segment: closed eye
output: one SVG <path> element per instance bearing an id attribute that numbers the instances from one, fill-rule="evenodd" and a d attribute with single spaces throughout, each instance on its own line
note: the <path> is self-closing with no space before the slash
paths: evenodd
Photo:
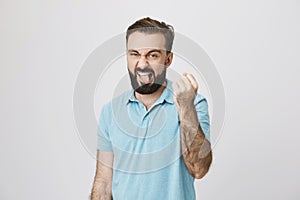
<path id="1" fill-rule="evenodd" d="M 138 56 L 139 54 L 135 52 L 132 52 L 128 55 L 133 56 Z"/>
<path id="2" fill-rule="evenodd" d="M 158 53 L 152 53 L 148 55 L 150 56 L 149 57 L 155 58 L 160 57 L 156 54 Z"/>

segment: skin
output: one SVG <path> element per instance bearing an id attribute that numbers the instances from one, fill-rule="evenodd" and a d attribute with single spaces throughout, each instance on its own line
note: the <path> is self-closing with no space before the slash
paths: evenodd
<path id="1" fill-rule="evenodd" d="M 188 170 L 193 177 L 199 179 L 203 177 L 208 171 L 212 160 L 212 154 L 210 144 L 208 140 L 206 139 L 198 121 L 196 110 L 193 102 L 194 102 L 195 95 L 198 89 L 198 85 L 195 79 L 192 74 L 184 73 L 182 77 L 177 81 L 173 83 L 174 101 L 177 107 L 179 115 L 180 123 L 181 145 L 183 153 L 184 162 Z"/>
<path id="2" fill-rule="evenodd" d="M 111 200 L 112 198 L 112 178 L 113 172 L 112 168 L 113 164 L 113 153 L 111 152 L 105 152 L 97 150 L 97 159 L 96 174 L 95 174 L 93 186 L 91 196 L 91 200 Z"/>
<path id="3" fill-rule="evenodd" d="M 167 55 L 165 44 L 165 39 L 162 33 L 149 34 L 138 32 L 134 32 L 129 36 L 127 46 L 128 51 L 127 56 L 127 65 L 130 72 L 134 74 L 135 68 L 139 68 L 143 69 L 149 67 L 157 74 L 161 74 L 163 71 L 163 66 L 169 67 L 172 62 L 173 56 L 172 52 Z M 147 110 L 149 109 L 160 96 L 164 89 L 164 87 L 161 87 L 155 92 L 151 94 L 147 94 L 145 95 L 135 92 L 135 96 L 139 101 L 145 105 Z M 156 59 L 152 59 L 148 56 L 152 55 L 148 53 L 154 50 L 160 50 L 161 52 L 160 56 Z M 131 51 L 137 52 L 140 56 L 136 57 L 131 55 Z M 166 82 L 164 82 L 162 86 L 166 86 Z"/>
<path id="4" fill-rule="evenodd" d="M 182 148 L 184 161 L 188 171 L 194 177 L 198 179 L 202 178 L 208 171 L 212 160 L 210 144 L 206 139 L 198 121 L 194 104 L 193 104 L 198 87 L 198 85 L 192 74 L 184 73 L 182 77 L 172 85 L 174 92 L 174 101 L 178 110 L 180 122 L 181 146 Z M 127 56 L 127 64 L 129 72 L 134 74 L 136 68 L 151 68 L 156 75 L 162 73 L 164 66 L 168 68 L 172 64 L 173 54 L 171 53 L 167 54 L 165 46 L 165 39 L 162 33 L 149 34 L 138 32 L 134 32 L 129 36 L 127 46 L 128 51 Z M 98 157 L 96 171 L 91 197 L 92 200 L 112 200 L 112 193 L 111 189 L 113 170 L 113 152 L 107 152 L 97 151 L 97 155 Z M 160 96 L 165 88 L 167 82 L 164 82 L 162 86 L 158 90 L 151 94 L 142 94 L 135 92 L 135 96 L 146 108 L 148 110 Z M 150 54 L 154 51 L 160 50 L 159 57 Z M 142 84 L 141 79 L 137 78 L 139 84 Z"/>

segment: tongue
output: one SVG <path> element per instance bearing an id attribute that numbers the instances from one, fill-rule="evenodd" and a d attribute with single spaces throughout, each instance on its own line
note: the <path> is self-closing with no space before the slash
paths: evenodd
<path id="1" fill-rule="evenodd" d="M 150 72 L 137 72 L 137 74 L 139 78 L 140 82 L 144 83 L 142 84 L 147 84 L 151 83 L 153 76 L 154 75 Z"/>
<path id="2" fill-rule="evenodd" d="M 140 75 L 141 81 L 145 84 L 151 83 L 150 82 L 150 75 Z"/>

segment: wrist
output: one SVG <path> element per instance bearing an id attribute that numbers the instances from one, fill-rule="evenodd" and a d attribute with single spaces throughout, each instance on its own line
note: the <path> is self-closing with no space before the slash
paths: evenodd
<path id="1" fill-rule="evenodd" d="M 193 102 L 186 102 L 188 103 L 180 104 L 179 109 L 179 113 L 183 115 L 185 115 L 189 113 L 190 113 L 190 112 L 195 110 L 195 106 L 194 106 Z"/>

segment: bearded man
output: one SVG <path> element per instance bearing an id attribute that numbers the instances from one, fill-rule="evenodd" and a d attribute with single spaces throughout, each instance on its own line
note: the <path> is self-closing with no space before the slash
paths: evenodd
<path id="1" fill-rule="evenodd" d="M 127 58 L 127 66 L 133 90 L 126 91 L 106 104 L 102 108 L 98 126 L 98 143 L 96 172 L 91 196 L 91 200 L 98 200 L 102 199 L 109 200 L 152 200 L 156 199 L 163 200 L 169 199 L 174 200 L 195 200 L 194 180 L 202 178 L 208 171 L 212 160 L 212 155 L 210 146 L 208 105 L 206 99 L 197 93 L 198 85 L 196 80 L 192 74 L 184 73 L 179 80 L 172 82 L 166 78 L 166 73 L 172 62 L 173 58 L 172 48 L 174 37 L 174 31 L 172 26 L 147 17 L 139 20 L 128 27 L 126 36 Z"/>

